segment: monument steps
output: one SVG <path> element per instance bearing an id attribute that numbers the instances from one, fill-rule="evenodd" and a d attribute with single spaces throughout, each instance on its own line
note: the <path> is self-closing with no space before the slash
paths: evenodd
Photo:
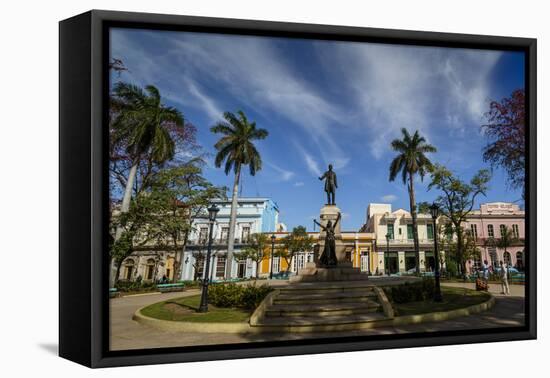
<path id="1" fill-rule="evenodd" d="M 363 314 L 368 313 L 377 312 L 381 310 L 380 304 L 372 300 L 368 302 L 358 303 L 344 303 L 322 304 L 314 304 L 282 305 L 274 305 L 264 312 L 266 317 L 302 316 L 322 316 L 345 315 Z"/>
<path id="2" fill-rule="evenodd" d="M 265 318 L 261 325 L 268 326 L 287 326 L 294 327 L 317 326 L 342 326 L 350 324 L 362 323 L 378 321 L 386 319 L 385 314 L 378 312 L 372 312 L 370 313 L 365 313 L 349 315 L 336 315 L 312 316 L 275 317 Z"/>
<path id="3" fill-rule="evenodd" d="M 368 302 L 377 296 L 375 292 L 370 290 L 366 291 L 335 292 L 303 294 L 295 293 L 297 294 L 281 293 L 274 299 L 273 304 L 296 304 L 319 303 L 325 304 L 332 303 L 345 303 Z"/>
<path id="4" fill-rule="evenodd" d="M 320 282 L 313 284 L 308 283 L 291 285 L 277 289 L 266 298 L 251 317 L 251 326 L 262 327 L 267 332 L 328 332 L 367 329 L 384 325 L 394 314 L 388 314 L 385 296 L 380 296 L 382 291 L 373 285 L 362 282 L 349 282 L 345 283 L 333 282 Z"/>

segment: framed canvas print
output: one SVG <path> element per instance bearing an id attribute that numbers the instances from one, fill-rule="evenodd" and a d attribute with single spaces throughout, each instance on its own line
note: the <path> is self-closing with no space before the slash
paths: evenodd
<path id="1" fill-rule="evenodd" d="M 101 11 L 92 11 L 60 22 L 60 356 L 91 367 L 99 367 L 529 339 L 536 338 L 536 40 L 532 39 Z"/>

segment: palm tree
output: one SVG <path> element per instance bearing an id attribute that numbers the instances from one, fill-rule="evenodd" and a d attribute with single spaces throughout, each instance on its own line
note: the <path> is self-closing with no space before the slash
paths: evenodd
<path id="1" fill-rule="evenodd" d="M 238 111 L 236 115 L 230 112 L 225 112 L 223 116 L 225 120 L 218 123 L 211 128 L 212 133 L 223 135 L 214 146 L 218 152 L 215 158 L 215 166 L 219 168 L 225 161 L 224 171 L 227 176 L 233 168 L 235 177 L 233 188 L 229 230 L 227 252 L 227 264 L 225 274 L 226 278 L 231 278 L 232 274 L 231 269 L 233 254 L 235 233 L 236 215 L 238 199 L 238 192 L 241 169 L 243 165 L 248 165 L 250 174 L 253 176 L 262 168 L 262 163 L 261 156 L 252 141 L 265 139 L 268 135 L 268 131 L 264 129 L 256 129 L 256 122 L 250 122 L 242 111 Z"/>
<path id="2" fill-rule="evenodd" d="M 132 191 L 136 178 L 137 170 L 140 162 L 146 155 L 153 163 L 161 164 L 173 158 L 175 153 L 175 144 L 170 133 L 170 128 L 177 127 L 184 127 L 184 118 L 180 111 L 175 108 L 162 105 L 159 89 L 151 85 L 145 87 L 145 91 L 140 87 L 130 84 L 120 82 L 115 85 L 113 92 L 113 100 L 116 110 L 112 123 L 112 136 L 111 140 L 112 144 L 123 143 L 131 165 L 126 183 L 121 208 L 121 213 L 128 212 L 132 195 Z M 116 238 L 120 237 L 118 229 Z"/>
<path id="3" fill-rule="evenodd" d="M 414 133 L 412 137 L 406 129 L 402 127 L 401 131 L 402 135 L 402 139 L 396 139 L 391 142 L 391 148 L 399 154 L 391 161 L 389 181 L 394 181 L 398 174 L 401 173 L 403 184 L 407 185 L 408 180 L 408 188 L 410 204 L 410 211 L 412 216 L 414 245 L 416 261 L 416 272 L 420 273 L 419 258 L 419 245 L 417 223 L 417 216 L 414 187 L 414 175 L 419 174 L 422 181 L 424 176 L 432 166 L 431 162 L 424 154 L 438 151 L 434 146 L 427 144 L 425 138 L 420 136 L 418 130 Z"/>
<path id="4" fill-rule="evenodd" d="M 516 241 L 516 237 L 508 226 L 505 225 L 504 227 L 501 227 L 501 237 L 497 240 L 496 244 L 498 248 L 504 249 L 503 256 L 507 253 L 508 246 L 509 247 Z"/>

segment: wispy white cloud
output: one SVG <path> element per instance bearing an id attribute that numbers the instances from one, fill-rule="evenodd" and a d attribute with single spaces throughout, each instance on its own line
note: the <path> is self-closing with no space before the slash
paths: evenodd
<path id="1" fill-rule="evenodd" d="M 295 182 L 294 185 L 296 187 L 300 187 L 304 186 L 304 182 Z"/>
<path id="2" fill-rule="evenodd" d="M 298 126 L 309 135 L 326 164 L 331 163 L 340 169 L 348 164 L 349 157 L 335 137 L 338 129 L 347 126 L 348 113 L 345 109 L 326 98 L 322 91 L 312 87 L 311 83 L 303 79 L 303 74 L 287 63 L 287 59 L 271 40 L 254 37 L 239 37 L 239 43 L 227 43 L 227 37 L 205 36 L 196 33 L 191 41 L 188 35 L 177 35 L 174 41 L 173 59 L 186 68 L 185 75 L 202 77 L 217 83 L 224 82 L 223 88 L 231 93 L 227 93 L 247 107 L 253 107 L 256 112 L 271 117 L 274 112 L 287 121 Z"/>
<path id="3" fill-rule="evenodd" d="M 186 80 L 189 93 L 196 98 L 199 104 L 204 110 L 208 115 L 212 121 L 217 121 L 222 119 L 223 112 L 218 106 L 214 100 L 202 92 L 193 81 L 187 78 Z"/>
<path id="4" fill-rule="evenodd" d="M 395 201 L 399 198 L 395 195 L 392 194 L 389 194 L 382 196 L 381 199 L 383 202 L 390 202 L 390 203 Z"/>
<path id="5" fill-rule="evenodd" d="M 264 160 L 265 164 L 277 172 L 278 176 L 275 177 L 282 181 L 288 181 L 295 176 L 295 172 L 285 169 L 284 169 L 271 162 L 267 161 Z"/>
<path id="6" fill-rule="evenodd" d="M 355 125 L 365 131 L 363 136 L 373 157 L 380 159 L 388 150 L 389 141 L 400 136 L 399 130 L 404 127 L 412 131 L 419 130 L 429 141 L 437 128 L 449 127 L 459 132 L 468 124 L 478 124 L 484 108 L 489 86 L 489 75 L 500 57 L 501 52 L 392 45 L 338 43 L 336 50 L 323 49 L 320 55 L 326 60 L 336 61 L 335 67 L 341 67 L 343 80 L 353 93 L 352 97 L 360 110 L 356 116 Z"/>

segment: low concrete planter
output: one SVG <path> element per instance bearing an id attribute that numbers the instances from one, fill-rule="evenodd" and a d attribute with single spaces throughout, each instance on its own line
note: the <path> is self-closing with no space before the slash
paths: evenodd
<path id="1" fill-rule="evenodd" d="M 249 333 L 252 327 L 247 323 L 211 323 L 193 322 L 175 321 L 163 320 L 149 317 L 142 314 L 140 309 L 135 312 L 132 319 L 144 325 L 165 331 L 176 332 L 190 332 L 213 333 Z"/>
<path id="2" fill-rule="evenodd" d="M 495 299 L 492 295 L 490 299 L 482 303 L 464 308 L 454 310 L 414 315 L 398 316 L 391 318 L 365 322 L 354 322 L 339 324 L 307 326 L 292 325 L 284 326 L 271 326 L 251 325 L 247 323 L 209 323 L 174 321 L 162 320 L 149 317 L 142 314 L 140 309 L 133 315 L 133 320 L 145 325 L 165 331 L 176 332 L 221 333 L 235 333 L 239 334 L 260 333 L 300 333 L 342 331 L 349 331 L 374 328 L 399 326 L 432 322 L 444 321 L 483 312 L 493 307 L 495 303 Z M 258 310 L 251 316 L 251 323 L 254 325 L 263 310 Z M 271 298 L 276 297 L 275 293 L 269 293 L 273 294 Z"/>

